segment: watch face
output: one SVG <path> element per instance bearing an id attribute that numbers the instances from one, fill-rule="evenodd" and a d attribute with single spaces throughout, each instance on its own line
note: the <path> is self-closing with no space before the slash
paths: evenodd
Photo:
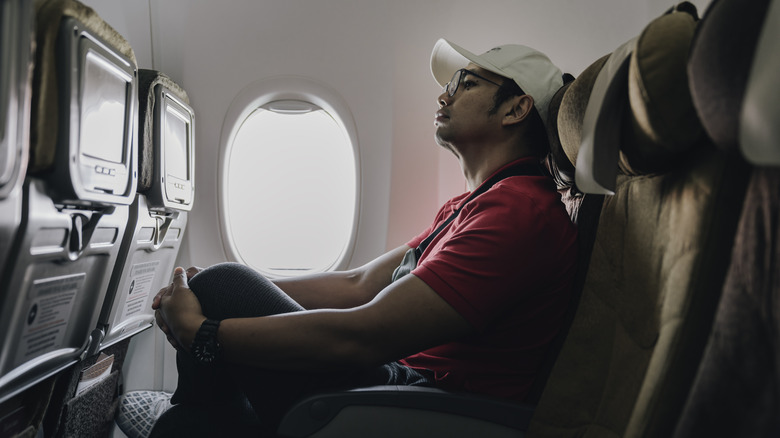
<path id="1" fill-rule="evenodd" d="M 205 363 L 209 363 L 213 362 L 216 358 L 215 352 L 210 349 L 205 345 L 198 345 L 193 347 L 193 354 L 198 361 Z"/>

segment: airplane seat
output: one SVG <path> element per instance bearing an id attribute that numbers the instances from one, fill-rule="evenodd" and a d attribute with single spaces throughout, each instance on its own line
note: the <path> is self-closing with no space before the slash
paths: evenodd
<path id="1" fill-rule="evenodd" d="M 29 161 L 22 188 L 22 209 L 21 220 L 8 263 L 0 280 L 0 403 L 28 395 L 34 388 L 65 371 L 82 358 L 91 342 L 97 342 L 93 334 L 127 222 L 129 206 L 134 197 L 137 181 L 136 119 L 137 115 L 137 70 L 135 56 L 130 45 L 91 9 L 73 0 L 34 1 L 36 48 L 32 81 Z"/>
<path id="2" fill-rule="evenodd" d="M 584 115 L 574 179 L 578 187 L 587 193 L 605 193 L 587 276 L 576 315 L 527 431 L 527 437 L 616 436 L 669 436 L 674 430 L 709 335 L 735 233 L 738 213 L 747 182 L 748 167 L 735 151 L 718 149 L 704 134 L 691 100 L 686 69 L 691 41 L 698 23 L 695 7 L 684 2 L 652 22 L 639 35 L 590 67 L 598 69 Z"/>
<path id="3" fill-rule="evenodd" d="M 692 49 L 689 70 L 695 105 L 711 138 L 723 148 L 739 149 L 753 166 L 721 299 L 710 338 L 674 437 L 705 436 L 765 437 L 780 436 L 780 319 L 776 311 L 780 300 L 780 137 L 778 129 L 780 118 L 780 97 L 775 82 L 778 69 L 778 42 L 780 38 L 780 3 L 767 0 L 747 3 L 729 0 L 717 0 L 712 3 L 697 33 Z"/>
<path id="4" fill-rule="evenodd" d="M 98 321 L 96 330 L 103 334 L 101 342 L 93 345 L 86 358 L 78 363 L 73 372 L 58 381 L 45 421 L 46 431 L 58 436 L 106 435 L 112 426 L 122 392 L 121 371 L 130 343 L 131 337 L 151 327 L 155 317 L 150 303 L 155 294 L 169 283 L 181 244 L 194 194 L 194 115 L 186 92 L 168 76 L 158 71 L 138 69 L 139 113 L 138 117 L 139 147 L 138 183 L 136 197 L 130 206 L 128 223 Z M 105 356 L 113 356 L 113 374 L 83 396 L 76 395 L 80 370 L 93 365 Z"/>
<path id="5" fill-rule="evenodd" d="M 22 186 L 27 167 L 29 148 L 29 133 L 32 72 L 35 40 L 33 22 L 34 16 L 31 2 L 24 0 L 0 0 L 0 7 L 0 123 L 0 278 L 5 278 L 4 270 L 12 256 L 13 243 L 22 219 Z M 26 393 L 5 399 L 0 404 L 0 432 L 3 436 L 34 434 L 42 418 L 53 383 L 50 379 L 37 385 Z M 0 304 L 12 300 L 0 280 Z"/>

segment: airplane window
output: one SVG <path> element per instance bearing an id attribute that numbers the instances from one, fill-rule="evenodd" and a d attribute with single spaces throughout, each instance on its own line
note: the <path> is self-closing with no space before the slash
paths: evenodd
<path id="1" fill-rule="evenodd" d="M 227 160 L 227 215 L 233 247 L 242 261 L 270 277 L 293 276 L 335 269 L 342 260 L 353 235 L 356 206 L 356 166 L 354 150 L 349 136 L 333 116 L 319 106 L 304 101 L 288 100 L 268 103 L 254 110 L 241 124 L 236 133 Z"/>

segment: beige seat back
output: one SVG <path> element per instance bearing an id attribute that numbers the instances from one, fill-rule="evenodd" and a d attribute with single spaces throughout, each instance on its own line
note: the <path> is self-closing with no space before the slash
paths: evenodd
<path id="1" fill-rule="evenodd" d="M 573 83 L 564 99 L 561 114 L 573 108 L 576 122 L 561 138 L 578 171 L 577 186 L 589 185 L 578 177 L 585 153 L 602 158 L 590 170 L 613 166 L 617 174 L 610 187 L 609 177 L 594 178 L 596 185 L 615 192 L 603 204 L 581 300 L 571 328 L 530 425 L 527 437 L 669 436 L 674 427 L 706 342 L 723 280 L 746 181 L 747 167 L 735 153 L 718 150 L 703 134 L 690 101 L 686 73 L 688 48 L 697 23 L 694 10 L 687 5 L 650 23 L 639 37 L 604 60 L 597 60 L 590 68 L 599 74 L 583 73 L 577 81 L 593 80 L 593 85 Z M 611 141 L 620 152 L 612 157 L 602 151 L 585 149 L 608 147 Z M 601 85 L 607 84 L 610 92 L 602 92 Z"/>

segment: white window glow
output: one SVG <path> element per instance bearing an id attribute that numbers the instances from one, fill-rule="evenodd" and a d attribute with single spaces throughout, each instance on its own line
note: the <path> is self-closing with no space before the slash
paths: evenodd
<path id="1" fill-rule="evenodd" d="M 227 168 L 227 218 L 236 250 L 245 263 L 265 274 L 275 277 L 327 271 L 342 258 L 353 231 L 356 203 L 356 164 L 352 145 L 342 126 L 323 109 L 309 104 L 289 107 L 280 102 L 267 105 L 252 112 L 239 128 L 232 145 Z"/>

